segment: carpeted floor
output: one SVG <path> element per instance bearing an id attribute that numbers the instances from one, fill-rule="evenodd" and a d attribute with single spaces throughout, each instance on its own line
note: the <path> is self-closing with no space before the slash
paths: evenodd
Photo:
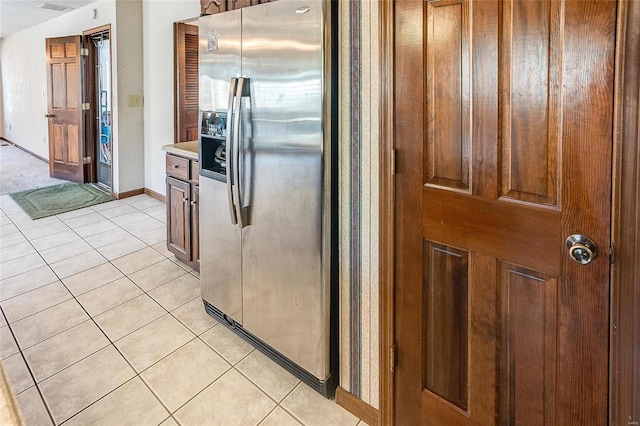
<path id="1" fill-rule="evenodd" d="M 4 140 L 0 140 L 0 195 L 8 194 L 29 189 L 44 187 L 59 184 L 67 182 L 66 181 L 49 177 L 49 165 L 41 160 L 8 143 Z"/>

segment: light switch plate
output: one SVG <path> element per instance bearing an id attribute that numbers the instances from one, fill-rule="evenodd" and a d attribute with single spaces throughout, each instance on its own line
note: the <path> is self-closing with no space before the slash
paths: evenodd
<path id="1" fill-rule="evenodd" d="M 139 107 L 141 103 L 141 99 L 140 95 L 129 95 L 128 98 L 128 106 L 131 107 Z"/>

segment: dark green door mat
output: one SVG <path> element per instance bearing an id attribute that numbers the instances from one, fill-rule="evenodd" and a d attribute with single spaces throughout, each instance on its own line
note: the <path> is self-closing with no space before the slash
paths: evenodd
<path id="1" fill-rule="evenodd" d="M 89 184 L 69 183 L 57 185 L 13 193 L 9 196 L 33 219 L 37 219 L 62 213 L 110 201 L 114 200 L 114 198 Z"/>

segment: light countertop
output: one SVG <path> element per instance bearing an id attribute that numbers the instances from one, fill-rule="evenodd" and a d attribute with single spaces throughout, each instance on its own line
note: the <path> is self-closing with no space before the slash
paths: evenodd
<path id="1" fill-rule="evenodd" d="M 198 160 L 198 141 L 190 141 L 188 142 L 183 142 L 172 144 L 162 146 L 162 150 L 167 152 L 173 154 L 188 158 L 194 160 Z"/>

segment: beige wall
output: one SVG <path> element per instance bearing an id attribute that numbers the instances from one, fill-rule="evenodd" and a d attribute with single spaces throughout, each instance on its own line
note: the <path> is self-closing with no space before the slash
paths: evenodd
<path id="1" fill-rule="evenodd" d="M 379 139 L 378 126 L 379 118 L 378 101 L 380 86 L 378 32 L 378 1 L 345 1 L 340 3 L 340 180 L 340 322 L 341 359 L 340 378 L 341 386 L 375 408 L 379 406 L 379 227 L 378 223 L 379 195 Z"/>
<path id="2" fill-rule="evenodd" d="M 113 144 L 113 158 L 117 158 L 113 165 L 113 191 L 122 193 L 144 187 L 144 159 L 143 96 L 143 57 L 142 47 L 143 29 L 141 24 L 142 20 L 142 0 L 116 0 L 116 21 L 117 30 L 111 44 L 117 60 L 112 65 L 112 86 L 117 94 L 112 103 L 117 104 L 117 115 L 114 119 L 114 134 L 117 134 L 117 143 Z M 129 106 L 129 96 L 140 96 L 142 101 L 140 106 Z"/>

